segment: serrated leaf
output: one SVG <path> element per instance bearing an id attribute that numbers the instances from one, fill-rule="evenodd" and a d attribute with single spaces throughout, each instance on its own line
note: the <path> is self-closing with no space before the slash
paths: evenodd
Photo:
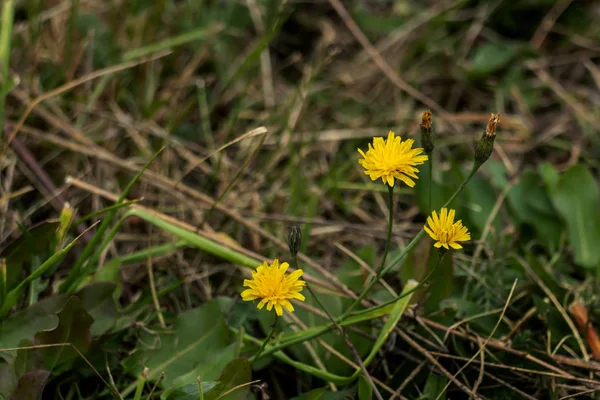
<path id="1" fill-rule="evenodd" d="M 35 336 L 35 344 L 51 344 L 70 343 L 84 355 L 87 351 L 91 342 L 91 333 L 90 328 L 93 322 L 93 319 L 83 306 L 79 298 L 75 296 L 71 296 L 68 300 L 63 310 L 58 313 L 58 325 L 56 328 L 39 332 Z M 79 357 L 77 351 L 70 346 L 58 346 L 54 347 L 41 348 L 40 351 L 44 360 L 45 368 L 51 371 L 55 368 L 71 362 Z"/>

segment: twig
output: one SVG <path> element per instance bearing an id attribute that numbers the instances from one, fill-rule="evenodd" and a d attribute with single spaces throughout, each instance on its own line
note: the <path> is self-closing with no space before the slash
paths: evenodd
<path id="1" fill-rule="evenodd" d="M 399 88 L 435 111 L 439 115 L 441 119 L 450 124 L 452 128 L 456 129 L 449 119 L 450 115 L 447 111 L 432 99 L 419 91 L 403 80 L 385 60 L 360 29 L 340 0 L 329 0 L 329 2 L 338 14 L 352 34 L 365 49 L 374 62 L 386 76 L 391 81 Z"/>
<path id="2" fill-rule="evenodd" d="M 531 46 L 535 49 L 539 49 L 543 43 L 548 34 L 552 29 L 557 20 L 560 16 L 569 6 L 572 2 L 572 0 L 563 0 L 561 1 L 557 1 L 546 15 L 538 27 L 533 36 L 530 42 Z"/>
<path id="3" fill-rule="evenodd" d="M 475 354 L 471 357 L 467 363 L 460 368 L 458 372 L 454 375 L 455 377 L 465 369 L 485 348 L 487 344 L 491 339 L 495 333 L 501 322 L 507 310 L 511 300 L 518 281 L 519 280 L 515 279 L 501 315 L 496 324 L 494 328 L 488 337 Z M 435 400 L 439 400 L 444 394 L 450 383 L 449 381 L 445 386 L 440 392 Z"/>

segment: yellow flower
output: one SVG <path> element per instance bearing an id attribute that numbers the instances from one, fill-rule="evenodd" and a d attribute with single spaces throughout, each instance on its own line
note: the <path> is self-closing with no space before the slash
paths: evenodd
<path id="1" fill-rule="evenodd" d="M 471 238 L 467 228 L 463 226 L 461 220 L 454 222 L 455 210 L 451 209 L 449 214 L 447 208 L 442 208 L 439 218 L 435 210 L 432 212 L 432 216 L 427 217 L 427 223 L 429 227 L 425 226 L 424 229 L 430 236 L 432 238 L 437 241 L 434 245 L 437 248 L 443 247 L 448 250 L 449 246 L 455 249 L 460 249 L 463 247 L 456 242 L 470 240 Z"/>
<path id="2" fill-rule="evenodd" d="M 369 142 L 369 148 L 366 154 L 360 149 L 357 150 L 365 158 L 358 161 L 365 170 L 365 174 L 369 176 L 373 181 L 382 178 L 383 183 L 393 187 L 395 178 L 405 182 L 409 187 L 414 187 L 415 183 L 411 178 L 418 179 L 417 175 L 418 169 L 413 166 L 417 165 L 421 165 L 428 159 L 428 155 L 418 155 L 424 151 L 422 148 L 411 148 L 414 142 L 413 138 L 402 141 L 400 136 L 396 137 L 391 130 L 386 141 L 381 137 L 374 137 L 372 146 Z"/>
<path id="3" fill-rule="evenodd" d="M 268 312 L 274 307 L 277 315 L 281 316 L 283 312 L 282 306 L 286 308 L 289 312 L 293 312 L 294 309 L 289 299 L 297 299 L 303 301 L 306 299 L 300 292 L 306 284 L 304 280 L 299 280 L 303 273 L 300 268 L 286 276 L 284 272 L 289 268 L 289 264 L 285 262 L 279 265 L 279 260 L 275 259 L 271 266 L 265 261 L 262 265 L 257 267 L 256 271 L 252 271 L 252 280 L 244 280 L 243 286 L 250 288 L 243 291 L 241 295 L 244 301 L 250 301 L 261 298 L 257 308 L 262 309 L 266 303 Z"/>

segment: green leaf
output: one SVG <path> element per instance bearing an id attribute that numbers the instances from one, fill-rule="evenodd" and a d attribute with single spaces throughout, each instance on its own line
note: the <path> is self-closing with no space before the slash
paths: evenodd
<path id="1" fill-rule="evenodd" d="M 5 300 L 0 311 L 0 315 L 3 316 L 7 314 L 17 302 L 22 290 L 33 281 L 43 275 L 46 271 L 63 258 L 66 254 L 75 244 L 80 237 L 77 237 L 62 249 L 56 252 L 34 271 L 17 285 L 14 289 L 7 293 Z"/>
<path id="2" fill-rule="evenodd" d="M 315 389 L 296 397 L 295 397 L 290 400 L 321 400 L 323 395 L 327 390 L 327 387 L 325 387 L 321 388 Z"/>
<path id="3" fill-rule="evenodd" d="M 364 361 L 365 366 L 369 365 L 371 361 L 375 358 L 380 349 L 386 341 L 389 335 L 398 323 L 409 304 L 412 297 L 412 293 L 402 297 L 397 301 L 394 304 L 393 308 L 379 334 L 374 344 L 370 353 Z M 410 293 L 418 284 L 418 282 L 414 280 L 409 280 L 405 285 L 402 292 L 403 294 Z"/>
<path id="4" fill-rule="evenodd" d="M 598 267 L 600 260 L 600 221 L 600 196 L 597 184 L 591 173 L 582 166 L 575 165 L 563 174 L 551 192 L 552 199 L 556 208 L 566 222 L 569 242 L 575 251 L 575 263 L 588 268 Z"/>
<path id="5" fill-rule="evenodd" d="M 497 201 L 497 196 L 494 189 L 490 183 L 476 174 L 471 180 L 469 184 L 466 188 L 469 197 L 469 201 L 466 208 L 468 211 L 469 220 L 474 225 L 470 230 L 476 230 L 482 233 Z M 492 222 L 492 228 L 491 232 L 496 234 L 502 230 L 502 223 L 499 212 Z M 457 211 L 456 220 L 465 219 L 466 215 L 460 215 Z"/>
<path id="6" fill-rule="evenodd" d="M 39 352 L 35 349 L 21 349 L 17 351 L 17 357 L 16 357 L 13 365 L 16 377 L 21 377 L 26 373 L 40 368 L 43 364 L 43 360 Z M 32 341 L 28 339 L 24 339 L 19 343 L 19 347 L 29 347 L 33 346 Z"/>
<path id="7" fill-rule="evenodd" d="M 474 56 L 471 60 L 471 64 L 468 70 L 469 74 L 474 77 L 478 77 L 491 74 L 506 66 L 520 54 L 527 45 L 503 42 L 499 42 L 497 43 L 486 43 L 482 45 L 475 50 Z"/>
<path id="8" fill-rule="evenodd" d="M 29 228 L 27 233 L 24 233 L 2 250 L 0 254 L 0 258 L 5 258 L 7 266 L 7 275 L 6 286 L 8 290 L 12 289 L 21 281 L 23 268 L 36 256 L 43 256 L 43 254 L 53 242 L 55 237 L 55 233 L 59 225 L 58 221 L 45 221 L 36 226 Z"/>
<path id="9" fill-rule="evenodd" d="M 245 399 L 250 387 L 249 385 L 234 390 L 234 388 L 247 383 L 251 381 L 251 365 L 247 358 L 238 358 L 227 364 L 221 373 L 216 386 L 204 395 L 204 400 L 212 400 L 223 399 L 225 398 L 229 400 L 241 400 Z"/>
<path id="10" fill-rule="evenodd" d="M 35 343 L 45 345 L 49 344 L 70 343 L 84 355 L 87 351 L 91 342 L 91 335 L 90 328 L 93 322 L 93 318 L 88 313 L 83 306 L 80 299 L 75 296 L 70 296 L 63 310 L 58 313 L 58 318 L 59 322 L 57 327 L 51 330 L 46 330 L 39 332 L 35 335 Z M 44 362 L 45 368 L 51 371 L 55 368 L 71 362 L 80 356 L 72 346 L 58 346 L 40 349 Z"/>
<path id="11" fill-rule="evenodd" d="M 110 331 L 114 326 L 117 320 L 122 315 L 118 309 L 116 301 L 113 295 L 116 289 L 117 285 L 111 282 L 97 282 L 89 285 L 80 290 L 77 295 L 84 307 L 91 316 L 94 322 L 91 327 L 91 332 L 92 336 L 100 336 Z"/>
<path id="12" fill-rule="evenodd" d="M 22 339 L 32 339 L 38 331 L 50 329 L 57 326 L 58 320 L 57 313 L 64 308 L 67 301 L 67 296 L 63 295 L 57 295 L 38 302 L 22 311 L 14 314 L 0 322 L 0 349 L 12 348 L 18 347 Z"/>
<path id="13" fill-rule="evenodd" d="M 359 377 L 358 384 L 358 399 L 361 400 L 370 400 L 372 399 L 372 395 L 373 389 L 370 383 L 366 377 L 362 375 Z"/>
<path id="14" fill-rule="evenodd" d="M 425 385 L 423 392 L 423 397 L 432 400 L 438 398 L 447 383 L 447 378 L 443 376 L 436 374 L 432 372 L 429 376 Z M 438 399 L 443 400 L 446 400 L 446 395 L 444 394 Z"/>
<path id="15" fill-rule="evenodd" d="M 44 387 L 47 380 L 50 375 L 50 371 L 40 370 L 34 370 L 26 373 L 20 378 L 15 389 L 5 400 L 17 400 L 30 399 L 32 400 L 41 399 Z"/>
<path id="16" fill-rule="evenodd" d="M 226 326 L 218 301 L 214 300 L 200 307 L 179 315 L 172 329 L 157 336 L 147 334 L 141 342 L 155 345 L 140 345 L 135 353 L 124 361 L 126 372 L 139 377 L 144 367 L 149 368 L 148 381 L 154 381 L 163 371 L 165 375 L 161 382 L 166 388 L 176 384 L 180 386 L 190 383 L 195 383 L 199 375 L 206 381 L 215 380 L 226 364 L 233 359 L 235 345 L 230 331 Z M 136 385 L 135 381 L 122 392 L 123 398 L 134 392 Z"/>
<path id="17" fill-rule="evenodd" d="M 191 383 L 178 387 L 174 387 L 169 389 L 165 391 L 161 394 L 161 400 L 200 400 L 200 393 L 198 383 Z M 217 385 L 217 382 L 213 381 L 204 382 L 203 380 L 202 385 L 203 393 L 206 393 Z"/>
<path id="18" fill-rule="evenodd" d="M 511 188 L 508 194 L 508 202 L 513 212 L 518 225 L 525 224 L 531 225 L 535 230 L 536 235 L 545 243 L 549 245 L 557 246 L 563 229 L 562 221 L 556 218 L 556 211 L 552 203 L 540 176 L 533 169 L 527 168 L 522 173 L 519 182 Z"/>

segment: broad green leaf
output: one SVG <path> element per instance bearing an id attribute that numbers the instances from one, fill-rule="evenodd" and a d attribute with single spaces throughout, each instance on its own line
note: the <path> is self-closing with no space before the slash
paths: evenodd
<path id="1" fill-rule="evenodd" d="M 490 183 L 476 174 L 471 180 L 469 184 L 466 188 L 468 194 L 469 200 L 466 208 L 468 211 L 468 219 L 473 225 L 469 227 L 471 232 L 476 231 L 483 232 L 488 220 L 497 200 L 497 195 L 494 189 Z M 491 232 L 496 234 L 501 231 L 502 227 L 500 213 L 498 213 L 492 222 L 492 228 Z M 462 215 L 458 209 L 456 220 L 462 220 L 465 225 L 468 223 L 464 221 L 467 215 Z"/>
<path id="2" fill-rule="evenodd" d="M 114 326 L 117 320 L 121 315 L 117 307 L 116 301 L 113 295 L 117 285 L 111 282 L 97 282 L 89 285 L 80 290 L 77 295 L 85 309 L 90 314 L 94 321 L 91 327 L 91 332 L 92 336 L 100 336 L 110 331 Z"/>
<path id="3" fill-rule="evenodd" d="M 164 391 L 161 395 L 161 400 L 200 400 L 200 395 L 198 383 L 191 383 L 178 387 L 174 387 Z M 213 388 L 217 385 L 217 381 L 207 381 L 209 382 L 202 381 L 202 388 L 204 394 Z"/>
<path id="4" fill-rule="evenodd" d="M 35 371 L 28 372 L 21 376 L 14 391 L 5 400 L 30 400 L 41 399 L 44 386 L 51 372 L 44 370 L 33 370 Z"/>
<path id="5" fill-rule="evenodd" d="M 556 246 L 560 238 L 563 228 L 562 221 L 556 217 L 556 211 L 553 206 L 546 189 L 539 175 L 531 169 L 527 168 L 522 173 L 519 182 L 511 188 L 508 194 L 508 202 L 515 216 L 517 225 L 528 224 L 534 227 L 536 235 L 545 243 Z"/>
<path id="6" fill-rule="evenodd" d="M 64 308 L 67 301 L 67 295 L 58 295 L 40 301 L 31 306 L 0 321 L 0 349 L 13 348 L 18 347 L 21 339 L 32 339 L 38 331 L 51 329 L 57 326 L 58 322 L 57 313 Z"/>
<path id="7" fill-rule="evenodd" d="M 39 352 L 33 349 L 21 349 L 17 351 L 17 356 L 15 359 L 13 366 L 16 377 L 22 377 L 25 373 L 41 368 L 43 365 L 43 360 Z M 28 339 L 24 339 L 19 343 L 19 347 L 29 347 L 33 346 L 32 341 Z"/>
<path id="8" fill-rule="evenodd" d="M 51 344 L 70 343 L 84 355 L 87 351 L 91 342 L 91 335 L 90 328 L 93 322 L 93 318 L 88 313 L 83 306 L 80 299 L 75 296 L 71 296 L 68 300 L 63 310 L 58 313 L 58 325 L 55 329 L 40 331 L 35 336 L 35 343 L 44 345 Z M 40 351 L 44 360 L 45 368 L 51 371 L 55 368 L 71 362 L 79 357 L 77 351 L 70 346 L 58 346 L 54 347 L 41 348 Z"/>
<path id="9" fill-rule="evenodd" d="M 426 382 L 425 387 L 423 390 L 423 398 L 429 400 L 433 400 L 437 398 L 440 394 L 444 388 L 447 383 L 447 378 L 443 376 L 431 372 Z M 443 400 L 446 400 L 446 395 L 444 394 L 438 399 Z"/>
<path id="10" fill-rule="evenodd" d="M 494 73 L 495 72 L 506 66 L 526 49 L 527 45 L 501 41 L 503 42 L 491 43 L 486 43 L 475 49 L 474 57 L 471 60 L 471 64 L 468 70 L 469 75 L 475 78 Z"/>
<path id="11" fill-rule="evenodd" d="M 146 334 L 135 353 L 124 361 L 126 372 L 134 376 L 139 376 L 145 366 L 149 368 L 148 381 L 154 381 L 164 371 L 164 377 L 160 383 L 166 387 L 196 382 L 197 377 L 201 376 L 204 381 L 216 380 L 224 366 L 233 359 L 234 351 L 234 339 L 230 331 L 226 326 L 218 301 L 214 300 L 197 308 L 179 315 L 172 328 L 157 336 Z M 121 392 L 125 398 L 134 391 L 136 382 Z M 186 375 L 187 382 L 183 379 L 176 379 Z"/>
<path id="12" fill-rule="evenodd" d="M 358 400 L 370 400 L 372 399 L 373 389 L 370 383 L 366 377 L 361 375 L 358 380 Z"/>
<path id="13" fill-rule="evenodd" d="M 247 358 L 238 358 L 227 364 L 221 373 L 216 386 L 203 395 L 205 400 L 215 400 L 225 398 L 229 400 L 241 400 L 245 399 L 250 387 L 249 385 L 239 388 L 236 387 L 250 382 L 252 378 L 251 365 Z"/>
<path id="14" fill-rule="evenodd" d="M 598 267 L 600 263 L 600 223 L 600 195 L 597 183 L 591 173 L 582 166 L 576 165 L 565 172 L 551 192 L 552 199 L 556 208 L 567 224 L 568 239 L 575 252 L 575 263 L 588 268 Z"/>
<path id="15" fill-rule="evenodd" d="M 321 388 L 315 389 L 296 397 L 295 397 L 290 400 L 320 400 L 325 392 L 327 391 L 327 387 L 325 387 Z"/>
<path id="16" fill-rule="evenodd" d="M 327 387 L 322 387 L 324 388 L 315 389 L 296 397 L 290 400 L 345 400 L 353 398 L 356 394 L 356 390 L 350 389 L 334 392 L 330 391 Z"/>

